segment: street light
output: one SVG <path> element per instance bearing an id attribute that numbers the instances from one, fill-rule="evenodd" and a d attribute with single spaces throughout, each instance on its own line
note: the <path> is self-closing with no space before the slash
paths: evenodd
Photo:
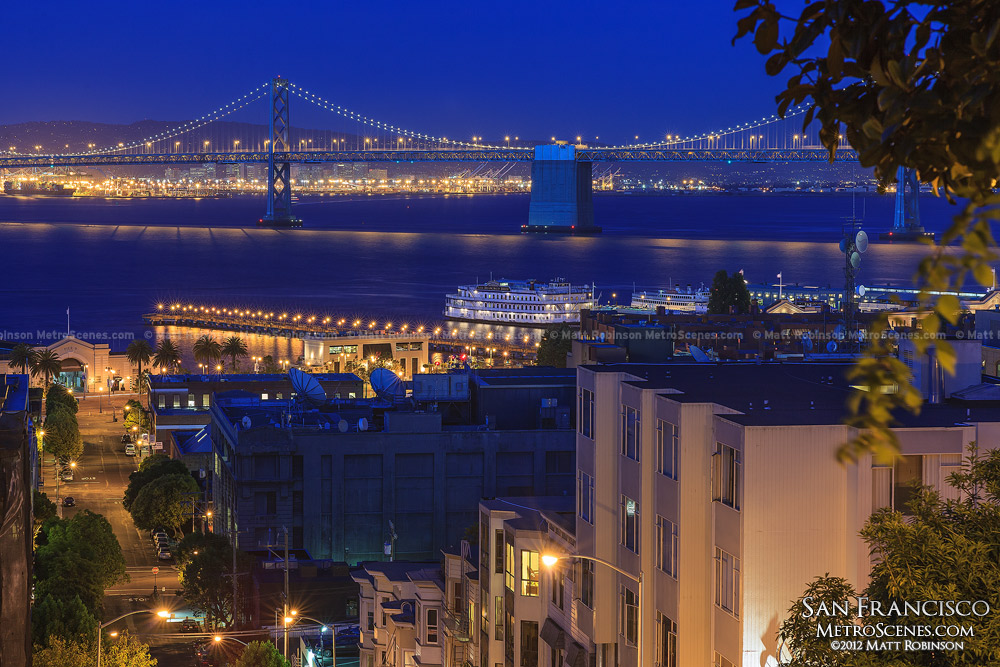
<path id="1" fill-rule="evenodd" d="M 639 587 L 637 603 L 638 613 L 638 667 L 643 667 L 645 643 L 642 605 L 644 601 L 644 593 L 643 572 L 641 568 L 636 576 L 622 569 L 610 562 L 600 558 L 575 554 L 568 554 L 564 556 L 559 556 L 552 554 L 543 554 L 541 558 L 542 562 L 546 567 L 551 568 L 561 559 L 569 559 L 573 558 L 598 563 L 606 566 L 637 583 Z"/>
<path id="2" fill-rule="evenodd" d="M 101 655 L 102 651 L 101 640 L 101 631 L 106 627 L 129 616 L 137 614 L 146 613 L 155 614 L 159 617 L 165 619 L 170 617 L 170 612 L 165 609 L 157 610 L 145 609 L 143 610 L 138 610 L 126 613 L 112 620 L 100 625 L 97 646 L 97 667 L 101 666 Z M 110 633 L 112 637 L 118 633 Z"/>
<path id="3" fill-rule="evenodd" d="M 212 640 L 216 643 L 221 643 L 225 639 L 235 641 L 245 646 L 248 646 L 248 643 L 241 640 L 235 637 L 229 636 L 215 635 Z"/>

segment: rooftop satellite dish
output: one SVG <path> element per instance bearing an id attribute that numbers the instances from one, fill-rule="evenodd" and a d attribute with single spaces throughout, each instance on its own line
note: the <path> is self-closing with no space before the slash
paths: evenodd
<path id="1" fill-rule="evenodd" d="M 841 238 L 839 246 L 841 252 L 844 253 L 846 252 L 846 239 Z"/>
<path id="2" fill-rule="evenodd" d="M 290 368 L 288 372 L 289 378 L 296 393 L 303 400 L 316 405 L 325 403 L 327 399 L 326 392 L 315 378 L 309 374 L 295 368 Z"/>
<path id="3" fill-rule="evenodd" d="M 812 339 L 807 336 L 803 336 L 802 341 L 804 349 L 807 352 L 812 350 L 814 345 Z"/>
<path id="4" fill-rule="evenodd" d="M 338 423 L 338 430 L 342 433 L 347 433 L 349 429 L 349 425 L 347 421 L 342 418 Z"/>
<path id="5" fill-rule="evenodd" d="M 867 289 L 864 285 L 860 285 L 859 287 L 858 285 L 857 291 L 859 296 L 864 297 L 867 291 Z"/>
<path id="6" fill-rule="evenodd" d="M 858 252 L 863 253 L 868 249 L 869 242 L 868 237 L 865 231 L 861 230 L 857 232 L 855 239 L 855 245 Z"/>
<path id="7" fill-rule="evenodd" d="M 383 368 L 379 368 L 372 371 L 370 375 L 369 381 L 376 394 L 379 398 L 393 402 L 398 399 L 405 398 L 405 388 L 401 380 L 393 371 Z"/>
<path id="8" fill-rule="evenodd" d="M 688 347 L 691 354 L 695 361 L 700 363 L 709 362 L 709 358 L 706 353 L 697 346 L 692 345 Z"/>
<path id="9" fill-rule="evenodd" d="M 368 430 L 369 424 L 368 419 L 363 417 L 359 419 L 357 426 L 359 432 L 363 432 Z"/>
<path id="10" fill-rule="evenodd" d="M 242 418 L 241 423 L 244 429 L 249 429 L 253 423 L 248 415 L 244 415 Z"/>
<path id="11" fill-rule="evenodd" d="M 827 353 L 833 353 L 837 351 L 838 347 L 835 341 L 832 340 L 827 343 L 826 348 Z"/>
<path id="12" fill-rule="evenodd" d="M 850 258 L 850 263 L 853 268 L 857 269 L 860 265 L 861 258 L 860 253 L 856 252 L 852 252 Z"/>
<path id="13" fill-rule="evenodd" d="M 833 338 L 837 340 L 843 340 L 845 333 L 845 328 L 842 324 L 838 324 L 835 328 L 833 334 Z"/>

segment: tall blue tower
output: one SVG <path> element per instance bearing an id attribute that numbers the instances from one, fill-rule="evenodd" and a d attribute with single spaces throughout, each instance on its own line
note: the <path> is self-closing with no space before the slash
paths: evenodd
<path id="1" fill-rule="evenodd" d="M 284 227 L 298 227 L 302 225 L 302 221 L 294 217 L 292 210 L 290 179 L 290 164 L 287 160 L 275 161 L 275 152 L 286 156 L 290 149 L 289 130 L 289 87 L 287 79 L 273 78 L 271 86 L 271 101 L 269 118 L 270 138 L 268 145 L 267 211 L 264 217 L 257 222 L 261 226 Z"/>

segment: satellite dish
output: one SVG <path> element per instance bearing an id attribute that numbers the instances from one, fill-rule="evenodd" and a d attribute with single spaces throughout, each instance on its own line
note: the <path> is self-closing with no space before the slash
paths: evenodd
<path id="1" fill-rule="evenodd" d="M 839 246 L 842 253 L 846 253 L 847 248 L 846 247 L 846 239 L 841 239 L 840 242 Z"/>
<path id="2" fill-rule="evenodd" d="M 249 429 L 253 423 L 248 415 L 244 415 L 241 421 L 241 423 L 244 429 Z"/>
<path id="3" fill-rule="evenodd" d="M 327 399 L 326 392 L 315 378 L 309 374 L 295 368 L 290 368 L 288 372 L 289 378 L 296 393 L 303 400 L 317 405 L 325 403 Z"/>
<path id="4" fill-rule="evenodd" d="M 370 375 L 369 381 L 376 394 L 379 398 L 393 402 L 398 399 L 405 398 L 405 388 L 401 380 L 393 371 L 383 368 L 379 368 L 372 371 Z"/>
<path id="5" fill-rule="evenodd" d="M 859 296 L 864 297 L 867 291 L 867 288 L 863 285 L 859 285 L 857 289 L 858 294 Z"/>
<path id="6" fill-rule="evenodd" d="M 802 341 L 804 349 L 807 352 L 812 350 L 814 345 L 812 339 L 807 336 L 803 336 Z"/>
<path id="7" fill-rule="evenodd" d="M 357 426 L 359 432 L 363 432 L 368 430 L 369 424 L 368 419 L 363 417 L 359 419 Z"/>
<path id="8" fill-rule="evenodd" d="M 845 332 L 845 328 L 842 324 L 838 324 L 835 328 L 833 334 L 833 338 L 837 340 L 843 340 Z"/>
<path id="9" fill-rule="evenodd" d="M 868 237 L 865 231 L 861 230 L 857 232 L 855 239 L 855 245 L 858 252 L 863 253 L 868 249 L 869 242 Z"/>
<path id="10" fill-rule="evenodd" d="M 696 362 L 702 363 L 710 361 L 706 353 L 697 346 L 692 345 L 688 347 L 692 356 Z"/>
<path id="11" fill-rule="evenodd" d="M 341 419 L 338 423 L 338 430 L 342 433 L 346 433 L 349 429 L 349 423 L 345 420 Z"/>
<path id="12" fill-rule="evenodd" d="M 828 353 L 832 353 L 836 352 L 838 347 L 836 341 L 830 340 L 826 346 L 826 350 Z"/>
<path id="13" fill-rule="evenodd" d="M 856 269 L 860 266 L 861 257 L 858 252 L 852 252 L 850 258 L 850 263 L 853 268 Z"/>

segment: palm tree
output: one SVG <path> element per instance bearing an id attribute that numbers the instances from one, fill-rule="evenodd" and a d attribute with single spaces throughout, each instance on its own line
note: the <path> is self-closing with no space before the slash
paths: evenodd
<path id="1" fill-rule="evenodd" d="M 36 349 L 26 344 L 22 343 L 13 347 L 9 364 L 11 368 L 19 368 L 22 374 L 30 373 L 34 376 L 34 368 L 37 362 L 39 354 Z"/>
<path id="2" fill-rule="evenodd" d="M 142 366 L 150 362 L 153 352 L 152 348 L 145 339 L 141 338 L 134 341 L 128 345 L 125 355 L 130 363 L 136 365 L 138 369 L 137 382 L 136 384 L 138 393 L 142 394 L 142 383 L 143 375 Z"/>
<path id="3" fill-rule="evenodd" d="M 45 389 L 47 390 L 51 378 L 59 374 L 61 370 L 62 363 L 57 353 L 47 349 L 44 349 L 38 353 L 32 373 L 33 375 L 42 374 L 45 380 Z"/>
<path id="4" fill-rule="evenodd" d="M 180 364 L 181 360 L 180 351 L 174 342 L 169 339 L 162 339 L 159 342 L 152 360 L 153 365 L 162 369 L 167 368 L 173 371 L 176 366 Z"/>
<path id="5" fill-rule="evenodd" d="M 236 371 L 238 367 L 239 359 L 248 355 L 248 349 L 245 341 L 238 336 L 230 336 L 223 341 L 221 348 L 221 355 L 231 358 L 232 371 Z"/>
<path id="6" fill-rule="evenodd" d="M 221 359 L 222 351 L 222 346 L 210 335 L 206 334 L 198 338 L 194 344 L 192 350 L 196 361 L 203 363 L 207 369 L 211 367 L 212 363 Z"/>

